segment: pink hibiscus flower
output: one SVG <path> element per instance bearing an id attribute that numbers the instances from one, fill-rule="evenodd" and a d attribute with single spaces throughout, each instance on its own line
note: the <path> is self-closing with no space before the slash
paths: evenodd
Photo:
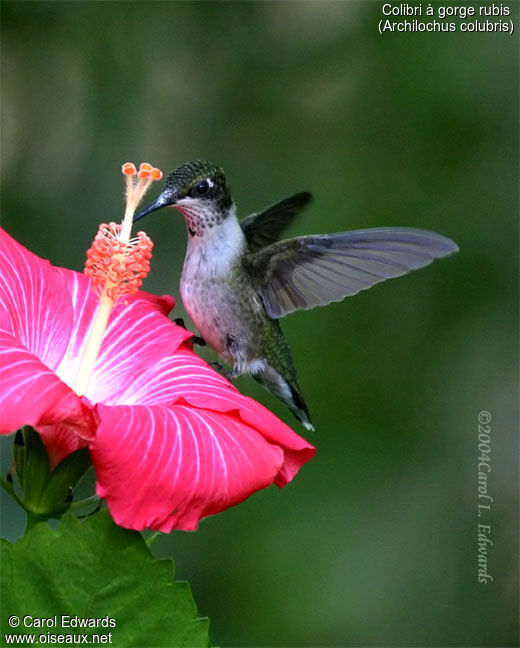
<path id="1" fill-rule="evenodd" d="M 219 512 L 242 501 L 257 490 L 274 483 L 280 487 L 290 482 L 303 464 L 312 458 L 316 450 L 257 402 L 240 394 L 226 379 L 214 371 L 190 349 L 190 333 L 167 319 L 174 302 L 173 297 L 158 297 L 141 292 L 113 306 L 91 378 L 81 396 L 73 389 L 83 353 L 100 301 L 91 288 L 92 280 L 82 274 L 54 266 L 34 255 L 0 229 L 0 360 L 3 372 L 0 393 L 0 433 L 8 434 L 27 424 L 39 431 L 53 467 L 75 449 L 88 445 L 96 473 L 98 496 L 105 499 L 116 524 L 138 530 L 148 528 L 168 532 L 173 529 L 194 530 L 201 518 Z"/>

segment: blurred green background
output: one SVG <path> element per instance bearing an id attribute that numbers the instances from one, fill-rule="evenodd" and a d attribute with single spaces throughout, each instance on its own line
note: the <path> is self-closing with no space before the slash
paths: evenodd
<path id="1" fill-rule="evenodd" d="M 383 2 L 2 2 L 2 225 L 27 247 L 56 264 L 80 270 L 99 221 L 120 219 L 123 200 L 122 162 L 147 160 L 167 171 L 192 158 L 208 159 L 224 166 L 242 216 L 296 191 L 311 190 L 315 199 L 290 234 L 330 232 L 374 226 L 405 225 L 432 229 L 454 238 L 461 253 L 407 277 L 380 285 L 343 303 L 290 316 L 283 321 L 317 433 L 306 436 L 318 447 L 317 455 L 285 490 L 267 489 L 235 508 L 203 522 L 196 533 L 176 532 L 155 542 L 156 554 L 175 557 L 178 577 L 189 580 L 201 614 L 210 616 L 213 642 L 222 646 L 517 646 L 518 574 L 517 446 L 518 37 L 505 34 L 378 34 Z M 181 216 L 160 211 L 144 224 L 157 245 L 146 290 L 176 295 L 187 236 Z M 492 453 L 489 570 L 493 583 L 477 584 L 477 415 L 482 409 L 492 413 Z M 246 377 L 238 385 L 303 433 L 286 409 Z M 15 539 L 24 527 L 22 514 L 3 496 L 3 535 Z M 3 475 L 10 460 L 10 443 L 3 442 Z M 518 3 L 501 3 L 510 8 L 518 31 Z M 186 315 L 179 302 L 174 315 Z"/>

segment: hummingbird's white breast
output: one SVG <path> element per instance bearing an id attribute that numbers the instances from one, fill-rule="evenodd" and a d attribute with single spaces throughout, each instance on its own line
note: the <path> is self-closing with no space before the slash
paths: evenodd
<path id="1" fill-rule="evenodd" d="M 247 245 L 245 237 L 236 215 L 236 209 L 233 205 L 228 216 L 220 221 L 214 222 L 213 217 L 206 211 L 199 212 L 195 209 L 180 209 L 185 217 L 188 227 L 194 226 L 195 235 L 190 231 L 181 282 L 215 280 L 229 277 L 231 271 L 243 254 Z"/>
<path id="2" fill-rule="evenodd" d="M 246 248 L 246 240 L 236 216 L 236 207 L 232 206 L 229 215 L 213 226 L 200 229 L 200 234 L 189 234 L 188 243 L 180 285 L 182 301 L 187 312 L 206 342 L 225 358 L 227 354 L 227 336 L 240 335 L 240 331 L 234 329 L 239 327 L 241 316 L 240 309 L 242 296 L 232 287 L 231 282 L 234 273 Z M 194 223 L 194 214 L 190 213 L 190 223 Z M 189 228 L 188 218 L 185 216 Z"/>

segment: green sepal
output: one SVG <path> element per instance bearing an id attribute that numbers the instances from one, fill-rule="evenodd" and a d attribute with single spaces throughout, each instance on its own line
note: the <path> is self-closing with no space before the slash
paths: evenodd
<path id="1" fill-rule="evenodd" d="M 68 510 L 72 501 L 72 490 L 73 488 L 91 465 L 90 453 L 86 447 L 69 454 L 66 458 L 62 460 L 50 474 L 48 481 L 40 497 L 39 504 L 40 509 L 44 510 L 47 517 L 56 517 L 61 515 Z"/>
<path id="2" fill-rule="evenodd" d="M 21 484 L 24 493 L 23 498 L 26 509 L 32 513 L 38 515 L 40 514 L 40 508 L 39 503 L 40 497 L 46 487 L 50 477 L 50 466 L 46 450 L 39 434 L 27 425 L 24 429 L 25 453 L 25 459 L 23 462 L 23 477 Z"/>
<path id="3" fill-rule="evenodd" d="M 2 486 L 24 509 L 27 513 L 29 526 L 41 521 L 51 518 L 58 518 L 68 510 L 72 502 L 73 489 L 81 478 L 91 465 L 91 461 L 88 449 L 83 448 L 69 454 L 51 471 L 47 452 L 39 434 L 27 425 L 22 432 L 16 434 L 14 446 L 14 465 L 22 492 L 18 494 L 12 481 L 13 473 L 12 468 L 8 476 L 8 480 L 2 480 Z"/>
<path id="4" fill-rule="evenodd" d="M 9 495 L 23 508 L 24 508 L 23 503 L 18 496 L 15 490 L 13 480 L 9 479 L 10 473 L 8 475 L 8 479 L 4 479 L 0 477 L 0 484 Z"/>
<path id="5" fill-rule="evenodd" d="M 23 484 L 23 479 L 25 464 L 25 443 L 23 433 L 21 430 L 17 430 L 15 435 L 14 444 L 14 460 L 15 468 L 18 479 L 21 484 Z"/>

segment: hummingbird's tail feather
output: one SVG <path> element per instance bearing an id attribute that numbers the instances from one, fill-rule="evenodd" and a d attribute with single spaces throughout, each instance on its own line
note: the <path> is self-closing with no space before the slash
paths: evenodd
<path id="1" fill-rule="evenodd" d="M 286 404 L 293 414 L 307 430 L 314 431 L 315 429 L 311 422 L 309 412 L 302 395 L 294 384 L 289 383 L 281 374 L 268 364 L 264 370 L 253 375 L 254 378 Z"/>
<path id="2" fill-rule="evenodd" d="M 309 412 L 305 402 L 302 396 L 292 385 L 288 383 L 288 386 L 291 392 L 292 399 L 292 403 L 286 401 L 291 411 L 307 430 L 312 431 L 316 431 L 311 421 Z"/>

